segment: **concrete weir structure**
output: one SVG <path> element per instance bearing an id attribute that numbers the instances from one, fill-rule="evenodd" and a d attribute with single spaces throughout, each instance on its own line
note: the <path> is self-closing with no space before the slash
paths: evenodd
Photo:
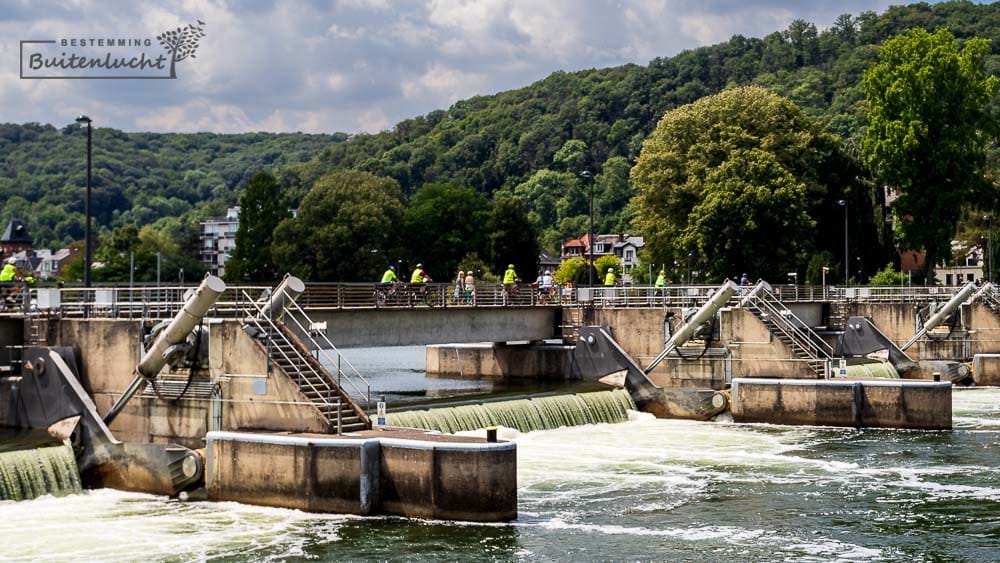
<path id="1" fill-rule="evenodd" d="M 488 443 L 481 439 L 439 435 L 404 429 L 392 429 L 342 436 L 298 434 L 208 432 L 206 486 L 209 498 L 262 505 L 295 508 L 311 511 L 357 514 L 388 514 L 427 518 L 491 522 L 509 520 L 517 517 L 516 448 L 513 442 Z"/>
<path id="2" fill-rule="evenodd" d="M 951 383 L 919 381 L 857 381 L 735 378 L 732 383 L 731 414 L 735 422 L 763 422 L 777 424 L 922 429 L 927 430 L 949 430 L 952 426 Z"/>

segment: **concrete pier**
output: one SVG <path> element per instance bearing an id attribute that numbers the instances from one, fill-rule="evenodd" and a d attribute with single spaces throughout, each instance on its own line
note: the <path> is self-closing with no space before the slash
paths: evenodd
<path id="1" fill-rule="evenodd" d="M 450 344 L 426 346 L 426 371 L 429 376 L 455 377 L 500 380 L 524 378 L 545 381 L 562 381 L 578 378 L 573 362 L 573 347 L 559 344 L 522 344 L 483 343 L 479 344 Z"/>
<path id="2" fill-rule="evenodd" d="M 338 437 L 316 434 L 208 432 L 206 486 L 210 499 L 323 512 L 359 514 L 389 514 L 413 517 L 493 522 L 511 520 L 517 517 L 516 446 L 513 442 L 489 443 L 481 439 L 433 434 L 411 429 L 389 429 L 385 431 L 369 431 Z"/>
<path id="3" fill-rule="evenodd" d="M 731 413 L 735 422 L 763 422 L 776 424 L 898 428 L 934 430 L 952 429 L 951 382 L 895 381 L 856 381 L 736 378 L 732 385 Z"/>
<path id="4" fill-rule="evenodd" d="M 973 359 L 973 380 L 976 386 L 1000 386 L 1000 354 L 976 354 Z"/>

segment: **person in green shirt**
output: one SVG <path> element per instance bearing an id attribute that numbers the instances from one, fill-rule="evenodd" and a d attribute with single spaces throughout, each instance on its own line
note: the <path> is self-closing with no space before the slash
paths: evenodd
<path id="1" fill-rule="evenodd" d="M 502 295 L 503 299 L 503 304 L 506 305 L 517 295 L 517 282 L 520 281 L 515 269 L 514 264 L 509 264 L 504 274 L 502 282 L 503 284 L 503 291 Z"/>
<path id="2" fill-rule="evenodd" d="M 13 282 L 16 274 L 16 269 L 13 263 L 7 262 L 0 271 L 0 282 Z"/>
<path id="3" fill-rule="evenodd" d="M 387 269 L 384 273 L 381 280 L 381 284 L 387 286 L 395 283 L 398 279 L 396 275 L 394 266 L 389 265 Z"/>

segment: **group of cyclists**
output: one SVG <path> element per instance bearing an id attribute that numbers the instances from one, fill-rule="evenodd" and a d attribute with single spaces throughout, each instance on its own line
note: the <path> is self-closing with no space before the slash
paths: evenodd
<path id="1" fill-rule="evenodd" d="M 383 274 L 375 293 L 376 306 L 384 306 L 388 300 L 402 296 L 411 304 L 422 301 L 433 307 L 434 301 L 428 293 L 428 284 L 433 281 L 424 269 L 422 264 L 418 263 L 411 274 L 408 285 L 402 286 L 394 265 L 389 265 Z M 455 303 L 473 304 L 475 300 L 475 282 L 472 271 L 467 272 L 460 271 L 455 282 Z M 522 280 L 516 271 L 514 264 L 508 264 L 502 279 L 502 298 L 504 306 L 513 303 L 519 292 L 519 285 Z M 550 271 L 546 270 L 530 285 L 537 288 L 540 303 L 547 305 L 555 295 L 556 283 Z"/>

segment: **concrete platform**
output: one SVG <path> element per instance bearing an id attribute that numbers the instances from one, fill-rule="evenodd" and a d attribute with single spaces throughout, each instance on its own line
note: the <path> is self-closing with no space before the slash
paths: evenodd
<path id="1" fill-rule="evenodd" d="M 317 434 L 281 433 L 209 432 L 207 436 L 206 488 L 210 499 L 323 512 L 362 514 L 389 514 L 413 517 L 477 521 L 506 521 L 517 517 L 516 446 L 513 442 L 489 443 L 482 439 L 431 434 L 411 429 L 390 429 L 339 436 Z"/>
<path id="2" fill-rule="evenodd" d="M 975 354 L 973 358 L 973 380 L 976 386 L 1000 386 L 1000 354 Z"/>
<path id="3" fill-rule="evenodd" d="M 952 384 L 948 382 L 885 380 L 852 381 L 785 379 L 735 378 L 732 384 L 731 410 L 734 421 L 798 425 L 812 425 L 945 430 L 952 428 Z"/>

